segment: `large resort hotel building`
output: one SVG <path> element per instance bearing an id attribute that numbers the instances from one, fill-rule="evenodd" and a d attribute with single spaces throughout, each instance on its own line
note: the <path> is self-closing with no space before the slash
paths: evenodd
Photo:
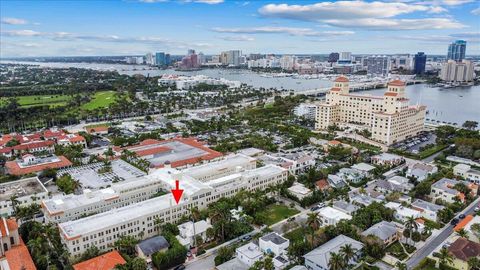
<path id="1" fill-rule="evenodd" d="M 124 235 L 135 235 L 144 239 L 158 234 L 155 228 L 157 221 L 175 223 L 183 216 L 188 214 L 192 207 L 204 208 L 221 198 L 232 196 L 242 189 L 250 190 L 263 189 L 271 185 L 276 185 L 286 180 L 289 172 L 283 168 L 273 165 L 256 168 L 256 159 L 238 154 L 229 156 L 222 160 L 183 170 L 179 170 L 168 166 L 155 170 L 149 175 L 130 183 L 115 184 L 110 188 L 85 194 L 59 197 L 42 201 L 42 207 L 48 220 L 58 222 L 61 238 L 72 256 L 78 256 L 91 246 L 96 246 L 102 251 L 107 251 L 118 238 Z M 179 188 L 184 190 L 182 198 L 177 205 L 171 193 L 151 198 L 158 189 L 167 190 L 175 189 L 175 180 L 179 180 Z M 139 192 L 134 190 L 143 185 Z"/>
<path id="2" fill-rule="evenodd" d="M 339 76 L 335 81 L 334 86 L 326 95 L 326 100 L 317 104 L 316 121 L 316 129 L 326 129 L 331 125 L 364 127 L 372 133 L 372 139 L 386 145 L 390 145 L 415 135 L 423 130 L 426 110 L 426 106 L 421 105 L 409 106 L 409 100 L 405 94 L 405 82 L 398 80 L 394 80 L 388 83 L 388 88 L 383 96 L 362 95 L 349 93 L 349 79 L 343 76 Z"/>

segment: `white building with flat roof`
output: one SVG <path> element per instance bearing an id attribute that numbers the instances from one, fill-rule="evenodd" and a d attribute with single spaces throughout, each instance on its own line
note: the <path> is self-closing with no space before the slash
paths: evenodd
<path id="1" fill-rule="evenodd" d="M 73 194 L 56 196 L 54 198 L 43 200 L 41 204 L 47 222 L 52 222 L 59 223 L 78 219 L 83 217 L 108 211 L 112 209 L 125 206 L 143 201 L 151 198 L 160 191 L 164 190 L 162 178 L 155 174 L 150 175 L 142 175 L 134 180 L 111 184 L 108 188 L 92 191 L 88 189 L 84 190 L 83 194 L 77 195 Z M 214 179 L 237 172 L 254 169 L 256 165 L 255 159 L 247 156 L 237 154 L 229 156 L 222 160 L 191 168 L 181 171 L 175 170 L 174 177 L 180 177 L 184 175 L 191 178 L 194 174 L 196 180 L 203 181 Z"/>
<path id="2" fill-rule="evenodd" d="M 454 175 L 463 177 L 464 179 L 474 183 L 476 184 L 480 184 L 480 170 L 472 169 L 470 165 L 464 164 L 457 164 L 453 169 Z"/>
<path id="3" fill-rule="evenodd" d="M 210 204 L 223 197 L 231 197 L 242 189 L 251 190 L 264 189 L 271 185 L 277 185 L 287 180 L 288 170 L 272 165 L 268 165 L 260 168 L 240 171 L 208 181 L 199 181 L 187 172 L 180 171 L 172 168 L 163 168 L 153 171 L 149 176 L 161 180 L 160 187 L 166 190 L 175 189 L 175 180 L 179 180 L 179 188 L 184 190 L 183 196 L 177 205 L 171 193 L 126 206 L 112 209 L 106 212 L 59 224 L 61 239 L 72 256 L 77 256 L 92 246 L 96 246 L 102 251 L 110 250 L 113 243 L 122 235 L 143 235 L 144 239 L 157 234 L 155 227 L 156 222 L 164 222 L 175 223 L 183 216 L 188 214 L 192 207 L 205 208 Z M 214 168 L 219 164 L 209 163 Z"/>
<path id="4" fill-rule="evenodd" d="M 339 221 L 344 220 L 351 220 L 352 216 L 336 209 L 328 206 L 329 207 L 320 208 L 322 209 L 318 210 L 319 218 L 322 222 L 324 226 L 331 225 L 336 225 Z"/>
<path id="5" fill-rule="evenodd" d="M 17 206 L 28 206 L 36 202 L 38 203 L 41 199 L 45 199 L 48 198 L 48 191 L 37 177 L 32 177 L 24 179 L 0 184 L 0 216 L 9 216 L 13 214 L 14 209 L 12 205 L 11 197 L 16 197 Z"/>

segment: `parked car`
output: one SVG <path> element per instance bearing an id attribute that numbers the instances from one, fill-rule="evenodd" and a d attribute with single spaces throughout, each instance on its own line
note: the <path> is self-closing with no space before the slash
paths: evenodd
<path id="1" fill-rule="evenodd" d="M 174 270 L 184 270 L 185 268 L 186 267 L 182 264 L 183 265 L 179 265 L 174 268 Z"/>
<path id="2" fill-rule="evenodd" d="M 245 241 L 249 241 L 253 238 L 249 235 L 247 235 L 243 237 L 242 240 Z"/>
<path id="3" fill-rule="evenodd" d="M 452 225 L 457 225 L 459 221 L 457 218 L 453 218 L 450 223 Z"/>
<path id="4" fill-rule="evenodd" d="M 465 218 L 465 214 L 460 214 L 459 217 L 459 219 L 464 219 Z"/>

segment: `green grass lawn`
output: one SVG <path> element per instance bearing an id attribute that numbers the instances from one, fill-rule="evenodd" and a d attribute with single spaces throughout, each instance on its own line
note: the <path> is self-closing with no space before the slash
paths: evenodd
<path id="1" fill-rule="evenodd" d="M 32 96 L 22 96 L 16 97 L 18 102 L 21 107 L 30 107 L 44 105 L 48 105 L 52 107 L 61 106 L 65 106 L 67 103 L 71 98 L 71 96 L 65 95 L 34 95 Z M 4 97 L 0 99 L 0 106 L 1 106 L 5 105 L 8 99 L 8 98 Z"/>
<path id="2" fill-rule="evenodd" d="M 284 205 L 270 205 L 264 211 L 266 214 L 266 225 L 271 225 L 276 223 L 282 220 L 298 213 L 300 212 L 297 210 Z"/>
<path id="3" fill-rule="evenodd" d="M 306 230 L 302 227 L 299 227 L 285 234 L 284 236 L 292 242 L 303 242 L 305 239 L 305 235 L 307 234 Z"/>
<path id="4" fill-rule="evenodd" d="M 115 92 L 113 91 L 99 91 L 101 92 L 96 92 L 93 96 L 90 102 L 83 104 L 81 108 L 85 110 L 94 110 L 94 109 L 107 107 L 112 103 L 115 101 Z"/>

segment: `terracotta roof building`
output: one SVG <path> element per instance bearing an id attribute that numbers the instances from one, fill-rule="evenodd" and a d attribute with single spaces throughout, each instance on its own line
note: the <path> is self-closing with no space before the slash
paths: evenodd
<path id="1" fill-rule="evenodd" d="M 480 244 L 469 240 L 465 238 L 458 238 L 455 242 L 450 245 L 448 249 L 451 254 L 456 258 L 463 261 L 468 261 L 469 258 L 476 257 L 480 256 Z"/>
<path id="2" fill-rule="evenodd" d="M 99 256 L 77 264 L 73 265 L 73 270 L 110 270 L 114 269 L 116 265 L 121 265 L 126 264 L 125 260 L 118 251 L 114 250 L 114 251 L 109 252 Z"/>
<path id="3" fill-rule="evenodd" d="M 0 262 L 1 269 L 18 270 L 35 270 L 37 269 L 26 246 L 25 246 L 23 242 L 20 245 L 16 246 L 9 250 L 5 254 L 5 260 Z M 4 264 L 8 265 L 8 268 L 4 267 Z"/>
<path id="4" fill-rule="evenodd" d="M 31 155 L 25 155 L 23 159 L 21 160 L 10 161 L 6 162 L 5 167 L 7 172 L 12 175 L 24 175 L 32 173 L 36 173 L 42 171 L 46 169 L 59 169 L 68 167 L 72 166 L 72 162 L 63 156 L 51 156 L 43 158 L 37 158 Z"/>
<path id="5" fill-rule="evenodd" d="M 211 160 L 223 156 L 221 153 L 213 150 L 204 145 L 204 143 L 193 138 L 175 138 L 161 141 L 160 140 L 150 139 L 145 140 L 136 145 L 122 148 L 116 146 L 114 149 L 119 155 L 124 150 L 129 150 L 146 159 L 156 168 L 163 167 L 169 163 L 172 168 L 181 167 L 197 163 L 203 160 Z"/>

